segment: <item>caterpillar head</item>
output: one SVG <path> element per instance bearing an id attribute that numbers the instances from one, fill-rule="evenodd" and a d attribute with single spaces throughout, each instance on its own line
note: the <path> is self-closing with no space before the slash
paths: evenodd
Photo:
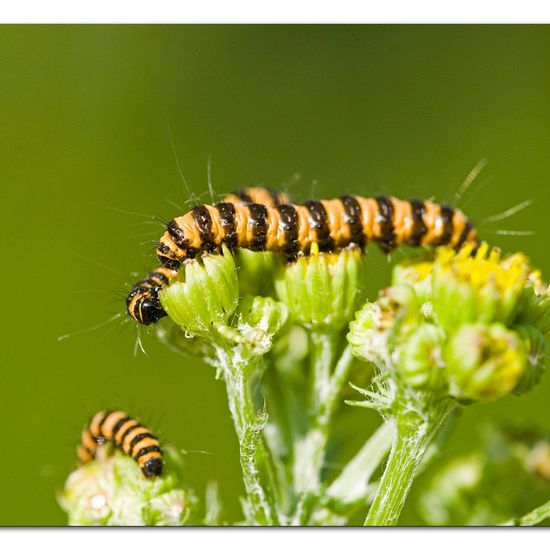
<path id="1" fill-rule="evenodd" d="M 126 301 L 128 314 L 137 322 L 144 325 L 149 325 L 155 323 L 165 316 L 167 316 L 158 298 L 158 290 L 140 283 L 133 288 Z"/>
<path id="2" fill-rule="evenodd" d="M 155 476 L 160 476 L 162 473 L 162 459 L 155 457 L 156 458 L 151 458 L 146 461 L 141 465 L 141 469 L 144 475 L 148 478 Z"/>

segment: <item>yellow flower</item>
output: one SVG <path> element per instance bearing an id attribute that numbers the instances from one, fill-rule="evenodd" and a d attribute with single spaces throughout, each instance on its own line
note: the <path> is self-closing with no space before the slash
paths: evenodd
<path id="1" fill-rule="evenodd" d="M 524 255 L 518 254 L 502 259 L 499 249 L 491 248 L 484 242 L 474 254 L 471 246 L 463 247 L 459 252 L 446 248 L 440 248 L 435 261 L 432 277 L 432 303 L 439 322 L 446 329 L 452 331 L 458 329 L 463 323 L 482 322 L 486 323 L 499 322 L 509 324 L 515 314 L 524 289 L 529 280 L 531 270 Z"/>

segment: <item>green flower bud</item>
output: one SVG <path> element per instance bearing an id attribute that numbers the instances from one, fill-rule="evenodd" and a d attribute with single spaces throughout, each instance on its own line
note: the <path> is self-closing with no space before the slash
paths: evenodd
<path id="1" fill-rule="evenodd" d="M 431 278 L 434 266 L 434 261 L 411 261 L 396 265 L 393 270 L 392 275 L 392 285 L 407 285 L 413 288 L 417 297 L 418 303 L 423 304 L 431 299 L 432 283 Z"/>
<path id="2" fill-rule="evenodd" d="M 360 359 L 380 365 L 388 362 L 389 357 L 387 344 L 388 340 L 389 332 L 392 327 L 395 320 L 396 314 L 396 310 L 385 310 L 379 302 L 365 304 L 362 309 L 357 312 L 355 320 L 350 323 L 350 330 L 347 335 L 347 339 L 351 346 L 353 354 Z"/>
<path id="3" fill-rule="evenodd" d="M 442 348 L 445 336 L 444 331 L 440 328 L 430 324 L 422 324 L 415 329 L 410 336 L 399 349 L 399 357 L 397 364 L 403 378 L 407 384 L 414 388 L 427 388 L 434 389 L 442 386 L 443 381 L 442 370 L 444 366 Z"/>
<path id="4" fill-rule="evenodd" d="M 427 389 L 465 400 L 476 400 L 494 398 L 507 393 L 523 394 L 538 382 L 546 364 L 547 346 L 544 337 L 550 326 L 550 292 L 540 279 L 540 273 L 532 271 L 525 256 L 517 253 L 502 260 L 499 251 L 482 244 L 474 256 L 470 245 L 458 252 L 444 247 L 438 249 L 434 262 L 414 261 L 395 267 L 393 275 L 393 286 L 380 293 L 376 302 L 365 306 L 350 325 L 349 341 L 356 356 L 370 362 L 394 376 L 394 381 L 416 389 Z"/>
<path id="5" fill-rule="evenodd" d="M 398 308 L 402 308 L 406 314 L 407 320 L 417 322 L 420 314 L 420 303 L 414 288 L 408 285 L 402 284 L 400 285 L 394 285 L 386 289 L 380 293 L 379 297 L 382 301 L 386 301 L 390 304 Z"/>
<path id="6" fill-rule="evenodd" d="M 177 279 L 159 293 L 161 304 L 170 318 L 185 331 L 192 335 L 208 335 L 215 338 L 219 327 L 227 325 L 230 318 L 237 307 L 239 296 L 239 290 L 235 262 L 232 254 L 224 247 L 223 254 L 204 255 L 201 259 L 187 262 L 183 265 Z"/>
<path id="7" fill-rule="evenodd" d="M 520 324 L 527 324 L 535 326 L 545 335 L 550 334 L 550 288 L 538 280 L 539 274 L 535 271 L 524 289 L 522 306 L 517 319 Z"/>
<path id="8" fill-rule="evenodd" d="M 508 324 L 512 321 L 530 273 L 524 257 L 521 253 L 501 261 L 500 252 L 496 249 L 490 250 L 487 244 L 482 244 L 475 256 L 471 256 L 471 247 L 466 247 L 457 253 L 450 249 L 440 248 L 435 263 L 432 278 L 433 283 L 432 300 L 435 313 L 440 324 L 448 331 L 453 331 L 462 324 L 478 322 L 488 323 L 497 322 Z"/>
<path id="9" fill-rule="evenodd" d="M 455 397 L 468 400 L 478 400 L 495 398 L 510 392 L 515 388 L 527 368 L 527 353 L 522 342 L 515 332 L 508 330 L 501 324 L 484 325 L 480 324 L 463 325 L 448 343 L 445 354 L 450 394 Z"/>
<path id="10" fill-rule="evenodd" d="M 193 494 L 182 489 L 175 489 L 152 498 L 143 512 L 146 525 L 165 526 L 179 526 L 188 524 L 193 517 L 198 501 Z"/>
<path id="11" fill-rule="evenodd" d="M 190 522 L 197 505 L 196 497 L 190 490 L 183 487 L 181 481 L 181 460 L 177 452 L 169 447 L 165 448 L 165 462 L 163 476 L 151 479 L 146 479 L 137 464 L 132 458 L 117 450 L 111 453 L 107 445 L 99 448 L 95 459 L 81 466 L 69 476 L 59 500 L 60 505 L 68 513 L 70 525 L 130 525 L 134 526 L 153 525 L 183 525 Z"/>
<path id="12" fill-rule="evenodd" d="M 544 337 L 543 333 L 536 327 L 528 325 L 522 325 L 514 327 L 525 347 L 528 359 L 527 366 L 518 384 L 514 389 L 513 393 L 519 395 L 528 391 L 538 384 L 545 369 L 548 361 L 548 344 Z"/>
<path id="13" fill-rule="evenodd" d="M 390 356 L 396 346 L 403 340 L 408 338 L 410 330 L 415 328 L 420 321 L 419 305 L 414 290 L 408 285 L 396 285 L 381 292 L 376 302 L 372 303 L 367 302 L 356 314 L 355 320 L 351 322 L 347 338 L 352 347 L 352 351 L 356 357 L 368 362 L 372 362 L 379 365 L 388 364 Z"/>
<path id="14" fill-rule="evenodd" d="M 240 302 L 236 312 L 236 326 L 222 331 L 228 339 L 244 345 L 247 351 L 255 355 L 263 355 L 270 350 L 275 336 L 290 328 L 288 310 L 284 304 L 268 297 L 252 296 L 245 296 Z"/>
<path id="15" fill-rule="evenodd" d="M 279 272 L 275 285 L 279 299 L 287 305 L 294 319 L 306 328 L 312 330 L 323 330 L 338 331 L 345 327 L 352 318 L 359 304 L 364 299 L 365 293 L 364 283 L 366 272 L 365 258 L 360 249 L 356 248 L 343 250 L 338 253 L 318 253 L 313 246 L 311 255 L 298 258 L 295 262 L 287 264 Z"/>

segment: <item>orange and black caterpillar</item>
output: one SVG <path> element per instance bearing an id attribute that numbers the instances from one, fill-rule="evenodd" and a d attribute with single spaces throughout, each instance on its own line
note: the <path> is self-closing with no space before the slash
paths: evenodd
<path id="1" fill-rule="evenodd" d="M 298 206 L 281 200 L 273 205 L 244 201 L 238 193 L 230 196 L 231 200 L 213 205 L 201 205 L 170 222 L 157 247 L 157 256 L 162 266 L 133 288 L 127 300 L 128 314 L 141 324 L 151 324 L 166 315 L 158 299 L 158 291 L 174 277 L 181 262 L 202 252 L 215 252 L 224 244 L 230 249 L 243 248 L 281 252 L 291 260 L 302 254 L 308 254 L 312 244 L 317 243 L 319 251 L 331 251 L 351 245 L 363 246 L 372 241 L 378 243 L 386 253 L 402 244 L 417 246 L 430 246 L 449 245 L 458 249 L 465 243 L 476 243 L 476 233 L 467 217 L 459 210 L 447 205 L 440 205 L 428 200 L 402 200 L 388 196 L 369 197 L 345 196 L 330 200 L 312 200 Z"/>
<path id="2" fill-rule="evenodd" d="M 158 476 L 162 474 L 162 453 L 158 439 L 145 427 L 122 411 L 100 411 L 92 419 L 88 427 L 83 430 L 77 453 L 78 459 L 83 463 L 93 460 L 98 446 L 109 441 L 136 461 L 145 477 Z"/>

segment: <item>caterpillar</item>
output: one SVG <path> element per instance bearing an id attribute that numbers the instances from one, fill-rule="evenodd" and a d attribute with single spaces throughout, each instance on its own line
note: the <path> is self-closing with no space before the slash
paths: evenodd
<path id="1" fill-rule="evenodd" d="M 157 321 L 166 315 L 158 298 L 158 293 L 170 280 L 176 276 L 179 264 L 174 263 L 170 266 L 162 266 L 158 268 L 133 287 L 126 300 L 127 310 L 130 316 L 141 324 L 148 325 Z M 285 193 L 281 193 L 268 187 L 256 187 L 239 189 L 225 196 L 223 201 L 215 206 L 224 205 L 222 209 L 231 208 L 227 205 L 249 204 L 262 205 L 268 208 L 290 203 L 290 199 Z"/>
<path id="2" fill-rule="evenodd" d="M 127 299 L 128 314 L 141 324 L 151 324 L 166 315 L 158 299 L 158 291 L 176 275 L 178 267 L 186 259 L 193 258 L 200 252 L 215 252 L 224 244 L 230 249 L 243 248 L 282 252 L 290 261 L 300 254 L 308 254 L 312 244 L 317 243 L 319 251 L 331 251 L 351 245 L 364 246 L 369 242 L 376 242 L 387 254 L 399 245 L 426 246 L 450 245 L 458 250 L 464 243 L 477 243 L 476 232 L 469 220 L 459 209 L 427 200 L 402 200 L 389 196 L 366 197 L 345 195 L 331 200 L 313 200 L 300 205 L 279 201 L 272 205 L 259 202 L 244 202 L 237 193 L 230 196 L 231 200 L 213 205 L 200 205 L 170 222 L 157 247 L 157 254 L 161 267 L 135 286 Z M 257 196 L 248 190 L 248 197 Z"/>
<path id="3" fill-rule="evenodd" d="M 145 427 L 122 411 L 99 411 L 92 419 L 89 425 L 82 432 L 80 444 L 77 451 L 77 456 L 81 463 L 85 463 L 94 460 L 98 446 L 103 444 L 108 440 L 136 461 L 145 477 L 158 476 L 162 474 L 162 453 L 158 439 Z"/>

